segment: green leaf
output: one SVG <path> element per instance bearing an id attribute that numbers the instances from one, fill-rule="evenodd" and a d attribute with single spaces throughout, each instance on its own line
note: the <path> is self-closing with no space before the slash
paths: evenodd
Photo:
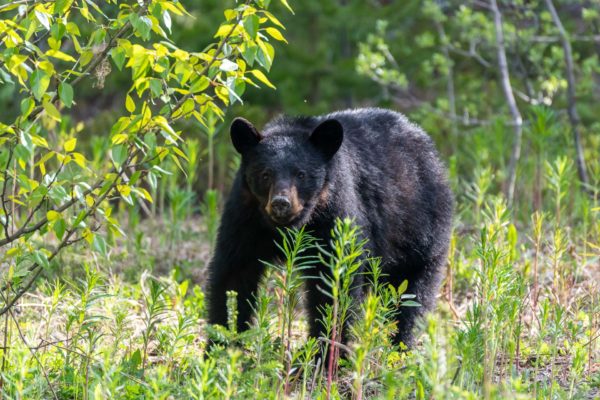
<path id="1" fill-rule="evenodd" d="M 142 362 L 142 358 L 141 353 L 139 349 L 137 349 L 131 356 L 129 360 L 128 361 L 132 369 L 136 369 L 140 366 Z"/>
<path id="2" fill-rule="evenodd" d="M 69 108 L 72 106 L 73 102 L 73 95 L 74 95 L 72 86 L 70 84 L 66 82 L 62 82 L 59 86 L 59 95 L 60 99 L 65 106 Z"/>
<path id="3" fill-rule="evenodd" d="M 61 121 L 62 118 L 60 113 L 53 103 L 48 101 L 44 101 L 43 103 L 43 107 L 47 114 L 52 118 L 57 121 Z"/>
<path id="4" fill-rule="evenodd" d="M 253 66 L 257 55 L 258 50 L 258 46 L 254 45 L 248 45 L 248 43 L 245 43 L 245 44 L 241 46 L 242 56 L 249 66 Z"/>
<path id="5" fill-rule="evenodd" d="M 61 218 L 55 222 L 53 226 L 53 230 L 59 240 L 63 240 L 62 239 L 66 230 L 66 224 L 65 220 Z"/>
<path id="6" fill-rule="evenodd" d="M 135 30 L 144 40 L 148 40 L 150 37 L 150 33 L 152 26 L 152 22 L 149 17 L 145 16 L 140 17 L 136 13 L 132 13 L 129 17 L 131 23 Z"/>
<path id="7" fill-rule="evenodd" d="M 63 14 L 68 7 L 73 3 L 73 0 L 56 0 L 55 2 L 54 13 L 59 15 Z"/>
<path id="8" fill-rule="evenodd" d="M 49 262 L 47 256 L 43 251 L 39 250 L 33 254 L 33 257 L 36 263 L 46 269 L 49 267 Z"/>
<path id="9" fill-rule="evenodd" d="M 266 28 L 266 31 L 270 36 L 279 41 L 283 41 L 283 42 L 287 43 L 287 41 L 283 36 L 279 30 L 273 27 L 270 27 Z"/>
<path id="10" fill-rule="evenodd" d="M 215 35 L 213 36 L 216 38 L 223 37 L 229 34 L 232 30 L 233 28 L 233 32 L 232 35 L 235 36 L 235 29 L 232 24 L 222 24 L 218 29 Z"/>
<path id="11" fill-rule="evenodd" d="M 134 112 L 136 108 L 135 103 L 131 96 L 127 95 L 125 105 L 128 112 L 132 113 Z"/>
<path id="12" fill-rule="evenodd" d="M 53 39 L 57 41 L 57 42 L 61 40 L 65 34 L 66 32 L 66 26 L 62 23 L 56 23 L 51 26 L 51 36 L 49 39 L 49 45 L 52 38 Z M 60 43 L 59 46 L 60 48 Z"/>
<path id="13" fill-rule="evenodd" d="M 64 202 L 69 200 L 69 195 L 63 186 L 53 186 L 49 192 L 49 197 L 56 203 Z"/>
<path id="14" fill-rule="evenodd" d="M 165 26 L 169 32 L 170 34 L 171 32 L 171 27 L 172 23 L 171 18 L 169 12 L 165 10 L 162 15 Z"/>
<path id="15" fill-rule="evenodd" d="M 409 301 L 403 301 L 401 302 L 401 306 L 408 307 L 421 307 L 421 304 L 417 302 L 412 300 L 407 300 Z"/>
<path id="16" fill-rule="evenodd" d="M 248 34 L 253 40 L 255 39 L 258 32 L 259 24 L 259 17 L 255 14 L 253 14 L 248 16 L 244 19 L 243 24 L 244 28 Z"/>
<path id="17" fill-rule="evenodd" d="M 71 138 L 65 142 L 63 147 L 66 152 L 70 152 L 74 151 L 77 142 L 77 138 Z"/>
<path id="18" fill-rule="evenodd" d="M 92 243 L 94 250 L 101 254 L 104 257 L 108 256 L 107 255 L 107 247 L 105 239 L 101 236 L 99 235 L 95 235 L 93 239 L 93 243 Z"/>
<path id="19" fill-rule="evenodd" d="M 33 109 L 35 105 L 35 101 L 30 97 L 25 97 L 21 102 L 20 106 L 21 112 L 21 116 L 23 119 L 27 117 L 31 112 Z"/>
<path id="20" fill-rule="evenodd" d="M 133 200 L 131 197 L 131 188 L 127 185 L 117 185 L 117 190 L 121 196 L 128 204 L 133 205 Z"/>
<path id="21" fill-rule="evenodd" d="M 125 50 L 123 48 L 119 47 L 114 47 L 110 52 L 111 57 L 113 61 L 119 70 L 122 70 L 122 68 L 125 62 L 126 54 Z"/>
<path id="22" fill-rule="evenodd" d="M 54 210 L 50 210 L 46 212 L 46 217 L 50 222 L 54 222 L 61 218 L 61 214 L 58 212 Z"/>
<path id="23" fill-rule="evenodd" d="M 210 81 L 207 77 L 203 75 L 198 79 L 193 82 L 190 88 L 190 92 L 195 93 L 200 92 L 204 90 L 209 86 L 210 82 Z"/>
<path id="24" fill-rule="evenodd" d="M 272 23 L 285 30 L 285 28 L 283 24 L 271 13 L 265 10 L 263 10 L 263 13 Z"/>
<path id="25" fill-rule="evenodd" d="M 236 17 L 237 16 L 237 12 L 235 10 L 231 9 L 226 9 L 224 12 L 224 14 L 226 21 L 230 21 Z"/>
<path id="26" fill-rule="evenodd" d="M 112 143 L 115 144 L 120 144 L 125 142 L 128 138 L 129 137 L 125 134 L 121 134 L 123 133 L 115 135 L 112 139 Z"/>
<path id="27" fill-rule="evenodd" d="M 49 146 L 46 139 L 37 135 L 33 134 L 31 134 L 31 142 L 37 146 L 43 147 L 47 149 L 49 149 Z M 48 153 L 45 155 L 50 155 L 50 156 L 54 153 Z"/>
<path id="28" fill-rule="evenodd" d="M 75 58 L 61 51 L 51 49 L 46 52 L 46 55 L 50 57 L 57 58 L 57 59 L 69 62 L 76 62 Z"/>
<path id="29" fill-rule="evenodd" d="M 86 50 L 82 52 L 80 58 L 80 62 L 81 66 L 84 66 L 88 64 L 93 59 L 94 55 L 94 53 L 90 50 Z"/>
<path id="30" fill-rule="evenodd" d="M 151 92 L 153 96 L 154 97 L 158 97 L 162 94 L 162 90 L 161 81 L 157 79 L 153 78 L 149 80 L 149 84 Z"/>
<path id="31" fill-rule="evenodd" d="M 267 86 L 273 89 L 277 88 L 271 83 L 263 72 L 259 70 L 252 70 L 248 72 L 250 73 L 254 76 L 261 82 Z"/>
<path id="32" fill-rule="evenodd" d="M 172 117 L 176 119 L 187 115 L 194 110 L 195 106 L 195 104 L 194 100 L 190 98 L 191 99 L 187 99 L 173 114 Z"/>
<path id="33" fill-rule="evenodd" d="M 286 0 L 280 0 L 281 3 L 293 14 L 295 14 L 293 10 L 288 3 L 288 1 Z"/>
<path id="34" fill-rule="evenodd" d="M 257 59 L 260 65 L 261 65 L 268 71 L 270 70 L 273 60 L 274 54 L 274 50 L 273 46 L 259 39 L 258 38 L 257 43 L 259 47 L 259 50 L 257 54 Z"/>
<path id="35" fill-rule="evenodd" d="M 33 71 L 30 78 L 30 82 L 31 88 L 35 98 L 40 101 L 45 93 L 49 86 L 50 80 L 50 76 L 44 71 L 38 68 Z"/>
<path id="36" fill-rule="evenodd" d="M 229 91 L 229 100 L 232 105 L 237 101 L 243 103 L 241 97 L 245 90 L 246 85 L 244 81 L 240 78 L 231 77 L 227 79 L 227 87 Z"/>
<path id="37" fill-rule="evenodd" d="M 400 285 L 397 290 L 397 294 L 400 295 L 404 294 L 406 291 L 408 287 L 408 280 L 404 280 Z"/>
<path id="38" fill-rule="evenodd" d="M 127 148 L 123 145 L 117 145 L 112 148 L 111 153 L 112 159 L 114 163 L 118 166 L 120 166 L 126 161 L 127 157 Z"/>
<path id="39" fill-rule="evenodd" d="M 81 14 L 86 20 L 90 21 L 95 22 L 95 19 L 92 14 L 90 14 L 89 10 L 85 2 L 82 2 L 83 6 L 79 10 Z"/>
<path id="40" fill-rule="evenodd" d="M 12 79 L 10 74 L 6 72 L 3 68 L 0 68 L 0 83 L 5 83 L 5 82 L 13 84 L 14 82 Z"/>
<path id="41" fill-rule="evenodd" d="M 50 29 L 50 21 L 48 16 L 49 15 L 45 13 L 38 10 L 35 10 L 35 15 L 39 22 L 49 31 Z"/>
<path id="42" fill-rule="evenodd" d="M 236 71 L 239 67 L 237 64 L 227 59 L 224 59 L 221 63 L 219 67 L 220 70 L 227 72 Z"/>
<path id="43" fill-rule="evenodd" d="M 147 180 L 149 184 L 151 189 L 155 190 L 157 187 L 157 176 L 153 173 L 150 170 L 147 175 Z"/>
<path id="44" fill-rule="evenodd" d="M 169 124 L 167 119 L 162 116 L 158 115 L 159 116 L 154 117 L 154 122 L 159 126 L 162 128 L 161 133 L 165 131 L 167 135 L 166 138 L 173 143 L 175 143 L 177 139 L 181 139 Z"/>
<path id="45" fill-rule="evenodd" d="M 80 36 L 81 35 L 80 32 L 78 25 L 73 22 L 68 22 L 66 26 L 67 32 L 68 32 L 72 35 L 76 36 Z"/>

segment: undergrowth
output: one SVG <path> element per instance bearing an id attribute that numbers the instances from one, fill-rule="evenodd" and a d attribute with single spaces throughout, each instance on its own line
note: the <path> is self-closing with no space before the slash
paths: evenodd
<path id="1" fill-rule="evenodd" d="M 128 216 L 126 237 L 114 238 L 105 258 L 78 243 L 60 254 L 56 269 L 45 270 L 45 278 L 0 319 L 0 382 L 3 399 L 134 399 L 347 398 L 568 399 L 587 399 L 600 397 L 600 292 L 600 207 L 577 187 L 572 163 L 562 156 L 524 166 L 527 177 L 535 169 L 539 193 L 533 194 L 534 208 L 525 200 L 510 209 L 499 192 L 497 170 L 483 162 L 462 180 L 450 173 L 458 202 L 446 273 L 436 310 L 420 322 L 417 345 L 408 352 L 389 341 L 396 328 L 388 317 L 396 308 L 417 306 L 403 284 L 395 288 L 382 283 L 379 260 L 368 255 L 351 220 L 340 220 L 332 231 L 330 252 L 303 230 L 281 232 L 281 260 L 267 265 L 268 272 L 257 298 L 254 323 L 248 331 L 236 332 L 236 307 L 229 307 L 229 328 L 206 326 L 203 286 L 219 214 L 217 192 L 207 193 L 201 206 L 202 218 L 195 217 L 197 203 L 191 190 L 166 181 L 164 202 L 147 219 L 121 205 L 121 215 Z M 308 339 L 306 317 L 301 310 L 304 293 L 303 270 L 318 262 L 329 266 L 331 274 L 310 278 L 332 288 L 334 306 L 321 309 L 328 332 L 324 337 Z M 361 278 L 370 283 L 371 291 L 360 304 L 353 304 L 349 293 L 359 261 L 370 262 L 369 275 Z M 592 162 L 593 189 L 598 196 L 600 167 Z M 349 344 L 339 344 L 340 330 L 349 322 Z M 320 362 L 319 354 L 332 354 L 332 364 Z M 209 337 L 224 345 L 208 347 Z M 229 304 L 235 305 L 235 293 L 231 292 Z"/>

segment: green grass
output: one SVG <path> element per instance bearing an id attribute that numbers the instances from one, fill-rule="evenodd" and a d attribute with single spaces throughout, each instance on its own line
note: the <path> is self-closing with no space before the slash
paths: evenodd
<path id="1" fill-rule="evenodd" d="M 339 339 L 339 328 L 349 316 L 348 283 L 365 244 L 358 241 L 348 220 L 339 222 L 332 239 L 335 251 L 320 257 L 335 272 L 328 284 L 334 288 L 335 306 L 322 311 L 330 329 L 326 337 L 307 340 L 307 323 L 301 308 L 303 288 L 299 270 L 316 261 L 305 256 L 305 249 L 314 245 L 308 232 L 286 232 L 281 243 L 282 261 L 268 266 L 268 275 L 258 297 L 254 328 L 242 333 L 205 325 L 205 299 L 202 291 L 218 218 L 219 194 L 209 191 L 200 207 L 182 176 L 163 182 L 164 202 L 142 219 L 139 210 L 120 208 L 127 237 L 108 238 L 112 246 L 106 259 L 89 251 L 83 242 L 61 252 L 57 270 L 48 270 L 38 286 L 0 319 L 0 376 L 3 398 L 20 399 L 189 398 L 193 399 L 238 398 L 341 398 L 588 399 L 600 397 L 600 208 L 578 189 L 571 163 L 562 156 L 550 161 L 545 158 L 522 167 L 526 182 L 539 169 L 539 205 L 534 205 L 528 200 L 537 196 L 522 188 L 520 201 L 510 210 L 499 192 L 502 173 L 492 162 L 478 161 L 472 172 L 451 176 L 458 202 L 446 276 L 435 311 L 420 323 L 417 346 L 407 353 L 388 341 L 396 327 L 385 317 L 398 305 L 415 306 L 404 286 L 393 288 L 379 284 L 377 260 L 372 260 L 374 290 L 357 309 L 348 346 L 331 346 L 327 351 L 349 354 L 330 365 L 314 364 L 319 345 L 330 345 Z M 207 352 L 207 334 L 230 345 Z M 591 163 L 597 189 L 600 169 Z M 235 326 L 236 309 L 230 308 L 230 326 Z"/>

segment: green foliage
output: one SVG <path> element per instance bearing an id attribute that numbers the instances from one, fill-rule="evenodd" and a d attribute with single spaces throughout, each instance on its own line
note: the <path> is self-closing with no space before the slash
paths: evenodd
<path id="1" fill-rule="evenodd" d="M 280 322 L 280 362 L 284 367 L 285 375 L 284 392 L 289 392 L 289 382 L 292 372 L 292 364 L 298 356 L 292 353 L 292 333 L 294 329 L 294 323 L 298 317 L 297 311 L 301 300 L 301 293 L 304 283 L 301 277 L 317 260 L 307 252 L 314 246 L 314 239 L 302 229 L 297 231 L 280 232 L 282 239 L 282 243 L 277 245 L 285 261 L 283 265 L 279 265 L 267 263 L 268 267 L 272 268 L 274 272 L 274 285 L 278 298 L 278 315 L 283 317 Z"/>
<path id="2" fill-rule="evenodd" d="M 148 189 L 156 190 L 157 178 L 169 173 L 164 168 L 167 159 L 183 172 L 183 163 L 191 161 L 184 151 L 182 133 L 174 125 L 179 119 L 194 119 L 199 125 L 207 125 L 207 118 L 223 118 L 225 107 L 240 101 L 247 84 L 273 86 L 257 67 L 270 68 L 275 54 L 269 40 L 284 40 L 276 26 L 282 25 L 267 9 L 268 1 L 249 1 L 225 11 L 225 19 L 214 36 L 217 41 L 201 51 L 186 51 L 169 40 L 173 17 L 182 18 L 190 15 L 180 2 L 161 0 L 142 2 L 109 2 L 101 8 L 91 0 L 78 3 L 66 0 L 7 5 L 1 8 L 0 33 L 0 68 L 3 80 L 18 87 L 22 112 L 12 121 L 0 124 L 0 163 L 3 167 L 0 216 L 3 229 L 2 262 L 10 265 L 0 278 L 3 291 L 10 287 L 14 294 L 6 298 L 0 313 L 4 313 L 28 289 L 43 270 L 61 268 L 53 260 L 63 248 L 83 239 L 104 257 L 108 250 L 106 234 L 113 238 L 123 233 L 113 213 L 114 203 L 107 201 L 118 197 L 127 204 L 143 207 L 154 200 Z M 99 90 L 112 70 L 111 61 L 117 69 L 131 72 L 127 92 L 117 103 L 123 102 L 125 111 L 104 135 L 108 139 L 102 150 L 106 157 L 94 157 L 94 163 L 79 150 L 78 137 L 84 129 L 82 123 L 73 128 L 69 110 L 77 105 L 75 91 L 85 80 L 92 81 Z M 192 201 L 188 192 L 171 196 L 173 218 Z"/>
<path id="3" fill-rule="evenodd" d="M 449 313 L 448 303 L 442 301 L 438 312 L 425 320 L 418 346 L 410 353 L 389 343 L 396 326 L 389 316 L 400 304 L 411 306 L 411 294 L 405 293 L 406 282 L 396 289 L 382 284 L 379 260 L 370 260 L 369 273 L 364 278 L 372 283 L 372 289 L 361 304 L 353 304 L 349 343 L 335 379 L 328 381 L 325 366 L 316 361 L 319 346 L 336 343 L 331 332 L 325 337 L 305 340 L 305 318 L 296 308 L 303 296 L 301 272 L 318 261 L 313 255 L 317 245 L 304 230 L 282 232 L 281 262 L 268 265 L 267 285 L 257 295 L 256 320 L 250 330 L 236 333 L 235 293 L 230 293 L 229 329 L 214 326 L 210 333 L 228 348 L 216 345 L 208 351 L 199 337 L 199 323 L 204 316 L 203 296 L 199 290 L 188 291 L 189 281 L 140 273 L 140 280 L 129 283 L 86 266 L 84 277 L 66 285 L 60 282 L 42 283 L 35 295 L 28 296 L 25 305 L 35 299 L 37 305 L 20 307 L 21 313 L 7 320 L 9 332 L 23 331 L 26 342 L 13 333 L 8 339 L 9 349 L 3 375 L 3 388 L 10 397 L 46 398 L 54 391 L 61 396 L 139 398 L 157 397 L 198 398 L 280 397 L 323 398 L 329 391 L 331 398 L 424 398 L 437 397 L 462 399 L 489 398 L 580 398 L 594 393 L 593 361 L 597 356 L 598 292 L 590 285 L 574 282 L 573 258 L 584 257 L 592 266 L 597 256 L 599 232 L 598 209 L 594 209 L 590 227 L 594 254 L 581 254 L 581 228 L 574 230 L 568 238 L 578 253 L 557 255 L 553 245 L 554 217 L 536 218 L 530 241 L 511 222 L 511 216 L 501 198 L 486 201 L 480 210 L 481 230 L 454 236 L 453 272 L 454 292 L 465 317 L 456 321 Z M 363 254 L 357 227 L 347 220 L 338 222 L 332 233 L 333 252 L 319 252 L 333 274 L 323 281 L 338 285 L 338 312 L 332 306 L 322 311 L 327 326 L 341 326 L 342 310 L 351 302 L 347 272 Z M 535 304 L 529 287 L 536 278 L 540 280 L 539 301 Z M 528 253 L 534 252 L 540 270 L 532 270 Z M 563 283 L 553 288 L 553 274 L 560 274 Z M 577 289 L 586 291 L 579 301 L 573 295 Z M 460 294 L 467 289 L 471 299 Z M 139 272 L 138 263 L 130 267 Z M 154 235 L 169 235 L 159 230 Z"/>
<path id="4" fill-rule="evenodd" d="M 390 16 L 373 24 L 372 32 L 359 43 L 356 67 L 357 73 L 377 83 L 384 98 L 407 113 L 433 135 L 446 154 L 464 154 L 456 166 L 459 175 L 471 177 L 474 170 L 493 165 L 497 170 L 490 187 L 505 187 L 508 174 L 507 166 L 513 141 L 512 122 L 501 85 L 493 16 L 488 6 L 467 4 L 457 1 L 425 1 L 418 7 L 412 7 L 410 2 L 404 6 L 414 12 L 409 17 L 422 23 L 410 25 L 396 22 L 397 16 Z M 544 167 L 540 157 L 553 159 L 561 155 L 573 160 L 575 147 L 572 137 L 573 125 L 568 113 L 567 76 L 562 44 L 554 22 L 550 17 L 546 1 L 534 1 L 515 4 L 499 1 L 511 86 L 524 119 L 523 156 L 517 165 L 517 210 L 526 216 L 534 211 L 531 206 L 539 208 Z M 581 120 L 578 127 L 583 145 L 583 156 L 589 169 L 600 156 L 598 152 L 599 131 L 596 119 L 590 111 L 597 100 L 594 77 L 600 69 L 597 52 L 588 42 L 599 27 L 584 16 L 597 7 L 596 3 L 571 5 L 579 11 L 574 14 L 567 3 L 555 2 L 572 45 L 575 70 L 576 108 Z M 415 38 L 409 46 L 406 38 Z"/>
<path id="5" fill-rule="evenodd" d="M 596 199 L 583 193 L 577 181 L 570 125 L 567 119 L 563 51 L 544 2 L 500 2 L 511 78 L 525 122 L 515 201 L 509 208 L 500 190 L 506 180 L 511 128 L 498 80 L 493 19 L 485 5 L 452 1 L 298 1 L 291 15 L 284 2 L 192 0 L 114 1 L 25 1 L 0 4 L 0 230 L 0 390 L 5 398 L 328 398 L 454 398 L 458 399 L 553 398 L 594 398 L 598 396 L 600 212 Z M 367 258 L 356 226 L 347 220 L 337 222 L 331 241 L 333 252 L 321 252 L 306 230 L 282 232 L 281 259 L 268 265 L 264 284 L 258 294 L 253 327 L 236 333 L 236 302 L 230 300 L 230 329 L 205 326 L 205 296 L 202 289 L 222 203 L 240 161 L 228 142 L 226 110 L 244 98 L 244 115 L 258 123 L 281 109 L 291 114 L 324 112 L 359 103 L 387 105 L 407 113 L 430 133 L 447 159 L 458 206 L 446 277 L 436 311 L 423 320 L 416 347 L 408 352 L 389 343 L 396 327 L 387 316 L 399 306 L 417 306 L 405 283 L 396 288 L 382 284 L 380 260 Z M 578 110 L 592 194 L 600 194 L 600 126 L 596 120 L 598 56 L 592 37 L 598 33 L 597 1 L 573 4 L 555 0 L 574 50 Z M 304 298 L 302 273 L 319 261 L 332 272 L 316 278 L 333 289 L 332 305 L 323 309 L 327 337 L 306 339 L 307 321 L 299 306 Z M 334 375 L 315 359 L 324 346 L 345 352 Z M 350 291 L 358 281 L 373 285 L 363 302 L 351 305 Z M 346 321 L 351 339 L 344 348 L 337 341 Z M 367 276 L 352 276 L 360 261 L 370 264 Z M 207 334 L 218 344 L 208 349 Z"/>

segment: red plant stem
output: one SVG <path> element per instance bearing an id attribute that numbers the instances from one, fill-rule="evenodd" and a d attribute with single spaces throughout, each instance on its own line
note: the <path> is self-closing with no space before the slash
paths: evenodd
<path id="1" fill-rule="evenodd" d="M 337 311 L 338 307 L 337 300 L 334 300 L 333 316 L 332 337 L 332 341 L 329 348 L 328 372 L 327 383 L 327 399 L 330 399 L 331 389 L 333 377 L 334 364 L 335 352 L 335 345 L 337 337 Z"/>

